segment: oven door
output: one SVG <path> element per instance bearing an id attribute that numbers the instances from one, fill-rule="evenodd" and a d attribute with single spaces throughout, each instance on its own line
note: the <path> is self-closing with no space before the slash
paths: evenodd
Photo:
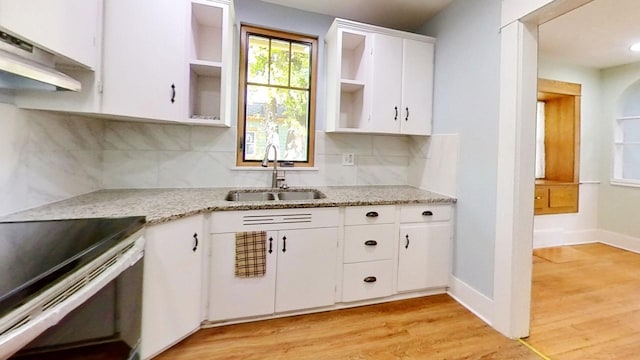
<path id="1" fill-rule="evenodd" d="M 138 231 L 99 257 L 2 318 L 0 322 L 0 359 L 6 359 L 13 355 L 16 359 L 90 359 L 92 352 L 111 359 L 137 359 L 140 335 L 140 330 L 142 275 L 142 261 L 144 242 L 142 231 Z"/>

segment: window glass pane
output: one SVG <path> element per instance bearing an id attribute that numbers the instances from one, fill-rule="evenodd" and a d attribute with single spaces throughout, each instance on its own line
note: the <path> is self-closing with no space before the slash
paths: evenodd
<path id="1" fill-rule="evenodd" d="M 290 51 L 289 50 L 290 41 L 272 40 L 271 45 L 270 80 L 270 85 L 289 86 Z"/>
<path id="2" fill-rule="evenodd" d="M 270 143 L 275 144 L 278 152 L 278 160 L 301 161 L 307 161 L 308 132 L 309 124 L 309 92 L 305 90 L 297 90 L 274 88 L 266 86 L 248 85 L 247 90 L 246 111 L 245 144 L 244 160 L 260 160 L 264 157 L 266 146 Z M 253 142 L 249 145 L 249 138 Z M 250 131 L 253 136 L 248 136 Z"/>
<path id="3" fill-rule="evenodd" d="M 625 120 L 622 125 L 623 127 L 623 142 L 640 142 L 640 120 Z M 639 165 L 640 168 L 640 162 Z"/>
<path id="4" fill-rule="evenodd" d="M 269 78 L 269 39 L 252 35 L 249 38 L 249 46 L 247 58 L 248 58 L 247 75 L 247 81 L 253 83 L 268 84 Z"/>
<path id="5" fill-rule="evenodd" d="M 291 74 L 291 87 L 307 89 L 309 88 L 310 69 L 310 56 L 311 48 L 309 44 L 292 43 L 291 54 L 291 65 L 292 69 Z"/>
<path id="6" fill-rule="evenodd" d="M 623 178 L 633 180 L 640 180 L 640 145 L 624 145 L 623 148 Z"/>

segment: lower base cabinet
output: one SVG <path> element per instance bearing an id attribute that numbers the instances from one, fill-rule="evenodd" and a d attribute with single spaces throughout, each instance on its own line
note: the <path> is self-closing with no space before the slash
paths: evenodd
<path id="1" fill-rule="evenodd" d="M 148 226 L 145 230 L 145 251 L 144 255 L 141 345 L 141 359 L 147 359 L 158 354 L 200 328 L 202 320 L 202 291 L 203 237 L 204 216 L 197 215 L 161 224 Z"/>
<path id="2" fill-rule="evenodd" d="M 450 233 L 450 226 L 448 222 L 432 224 L 404 225 L 400 227 L 400 233 L 398 257 L 398 270 L 397 291 L 401 292 L 447 286 L 450 269 Z"/>
<path id="3" fill-rule="evenodd" d="M 272 314 L 304 309 L 329 306 L 335 303 L 335 287 L 338 229 L 338 208 L 305 210 L 301 214 L 294 211 L 261 211 L 253 212 L 214 214 L 212 230 L 216 232 L 216 222 L 234 232 L 212 233 L 210 241 L 211 255 L 209 263 L 209 302 L 208 321 L 217 321 Z M 266 231 L 267 244 L 266 263 L 266 272 L 264 276 L 244 278 L 235 276 L 235 234 L 244 231 Z M 263 225 L 233 227 L 233 219 L 225 220 L 225 217 L 246 217 L 250 221 L 265 214 L 272 214 Z M 288 227 L 311 227 L 302 229 L 272 229 L 279 226 Z M 284 226 L 280 223 L 282 219 L 292 219 Z M 332 225 L 332 227 L 313 227 L 317 226 Z M 298 225 L 294 219 L 302 219 Z"/>
<path id="4" fill-rule="evenodd" d="M 432 288 L 444 287 L 448 286 L 452 256 L 451 251 L 452 231 L 451 220 L 452 207 L 447 205 L 408 205 L 400 207 L 400 229 L 398 243 L 398 257 L 397 292 L 404 292 Z"/>

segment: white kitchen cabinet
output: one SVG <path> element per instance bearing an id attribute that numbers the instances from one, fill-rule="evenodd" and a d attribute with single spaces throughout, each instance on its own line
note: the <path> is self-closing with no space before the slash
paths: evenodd
<path id="1" fill-rule="evenodd" d="M 202 308 L 202 279 L 204 255 L 204 215 L 196 215 L 166 223 L 148 226 L 145 231 L 146 241 L 144 259 L 141 349 L 141 358 L 146 359 L 157 354 L 198 329 L 203 319 Z"/>
<path id="2" fill-rule="evenodd" d="M 402 292 L 441 287 L 446 287 L 451 269 L 451 228 L 450 217 L 451 209 L 449 205 L 427 206 L 417 205 L 419 206 L 402 206 L 400 216 L 401 220 L 398 247 L 398 258 L 397 291 Z"/>
<path id="3" fill-rule="evenodd" d="M 185 40 L 187 36 L 187 2 L 172 0 L 109 0 L 105 2 L 103 50 L 104 54 L 103 73 L 102 113 L 113 115 L 160 120 L 179 121 L 184 119 L 186 111 L 186 95 L 189 89 L 186 77 L 185 56 Z"/>
<path id="4" fill-rule="evenodd" d="M 233 28 L 233 10 L 228 1 L 222 0 L 132 0 L 113 0 L 105 3 L 104 58 L 104 73 L 102 103 L 102 114 L 109 115 L 207 125 L 229 126 L 231 118 L 232 65 L 234 48 L 232 44 Z"/>
<path id="5" fill-rule="evenodd" d="M 96 41 L 102 44 L 95 73 L 73 69 L 64 71 L 81 81 L 83 90 L 77 93 L 64 92 L 48 93 L 29 91 L 22 91 L 16 94 L 16 105 L 23 108 L 72 112 L 135 120 L 156 121 L 229 127 L 233 115 L 232 94 L 235 89 L 233 67 L 235 49 L 233 28 L 235 24 L 233 6 L 229 0 L 106 0 L 98 20 L 100 37 Z"/>
<path id="6" fill-rule="evenodd" d="M 215 321 L 264 315 L 333 305 L 335 301 L 335 274 L 337 254 L 337 238 L 338 208 L 325 208 L 323 209 L 293 209 L 214 213 L 212 217 L 211 229 L 213 233 L 210 240 L 211 256 L 209 267 L 209 302 L 208 321 Z M 235 276 L 235 233 L 243 231 L 267 231 L 267 260 L 266 273 L 263 277 L 240 278 Z"/>
<path id="7" fill-rule="evenodd" d="M 429 135 L 431 131 L 433 80 L 434 39 L 426 36 L 398 31 L 336 18 L 326 37 L 327 45 L 327 102 L 328 112 L 331 116 L 326 128 L 327 132 L 384 133 L 388 134 Z"/>
<path id="8" fill-rule="evenodd" d="M 0 0 L 0 30 L 7 32 L 57 56 L 56 63 L 78 66 L 88 69 L 95 69 L 98 63 L 99 55 L 98 27 L 101 23 L 99 19 L 102 8 L 102 0 Z"/>
<path id="9" fill-rule="evenodd" d="M 345 208 L 345 219 L 343 249 L 342 302 L 347 302 L 386 297 L 393 293 L 394 278 L 393 261 L 395 257 L 394 246 L 397 236 L 395 225 L 396 209 L 393 205 L 349 207 Z"/>

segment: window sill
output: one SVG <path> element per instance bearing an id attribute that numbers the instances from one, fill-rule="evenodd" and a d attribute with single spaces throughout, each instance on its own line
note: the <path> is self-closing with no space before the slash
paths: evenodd
<path id="1" fill-rule="evenodd" d="M 636 180 L 620 179 L 611 179 L 610 182 L 611 185 L 616 186 L 635 187 L 640 187 L 640 181 Z"/>
<path id="2" fill-rule="evenodd" d="M 244 167 L 236 166 L 231 168 L 231 171 L 273 171 L 273 166 L 265 167 L 257 166 L 259 167 L 253 166 L 248 166 Z M 319 167 L 284 167 L 278 166 L 278 171 L 319 171 Z"/>

